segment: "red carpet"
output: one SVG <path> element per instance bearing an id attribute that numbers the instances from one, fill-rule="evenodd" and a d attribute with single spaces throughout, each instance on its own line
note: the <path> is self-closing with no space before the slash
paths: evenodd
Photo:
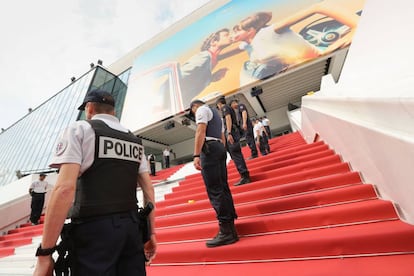
<path id="1" fill-rule="evenodd" d="M 368 183 L 363 183 L 358 172 L 351 171 L 350 166 L 321 141 L 307 145 L 298 132 L 270 140 L 271 154 L 247 161 L 253 183 L 236 187 L 232 185 L 240 178 L 231 160 L 228 167 L 230 185 L 239 218 L 235 223 L 241 241 L 231 245 L 208 249 L 204 242 L 217 234 L 217 223 L 214 212 L 209 203 L 200 174 L 188 176 L 163 201 L 156 204 L 156 228 L 159 245 L 157 256 L 148 269 L 148 276 L 168 275 L 172 276 L 195 275 L 240 276 L 273 275 L 414 275 L 412 267 L 414 260 L 414 227 L 399 220 L 392 203 L 378 198 L 372 185 Z M 0 238 L 0 257 L 14 253 L 14 247 L 29 243 L 32 236 L 41 235 L 42 227 L 25 225 Z M 173 174 L 172 169 L 160 173 L 159 177 Z M 250 156 L 248 147 L 243 147 L 245 157 Z"/>
<path id="2" fill-rule="evenodd" d="M 184 166 L 182 163 L 181 165 L 171 166 L 173 167 L 163 169 L 156 172 L 155 176 L 153 176 L 151 175 L 150 177 L 153 182 L 162 181 L 167 179 Z"/>
<path id="3" fill-rule="evenodd" d="M 148 275 L 348 275 L 414 275 L 410 264 L 414 262 L 414 227 L 399 220 L 391 203 L 378 198 L 372 185 L 362 182 L 358 172 L 352 172 L 346 163 L 322 142 L 307 144 L 297 132 L 270 140 L 272 153 L 266 156 L 247 161 L 253 182 L 239 187 L 233 186 L 239 176 L 232 161 L 228 165 L 229 179 L 239 219 L 235 222 L 241 241 L 231 245 L 214 248 L 206 248 L 205 242 L 217 233 L 217 223 L 214 212 L 210 206 L 200 174 L 189 176 L 167 196 L 165 201 L 157 203 L 157 218 L 156 225 L 159 244 L 158 255 L 148 270 Z M 249 156 L 248 148 L 243 147 L 245 157 Z"/>

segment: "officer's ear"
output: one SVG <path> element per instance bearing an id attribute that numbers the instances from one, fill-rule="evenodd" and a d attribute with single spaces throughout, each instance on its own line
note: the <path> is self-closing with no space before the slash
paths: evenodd
<path id="1" fill-rule="evenodd" d="M 92 102 L 88 102 L 85 106 L 85 113 L 88 114 L 94 115 L 96 112 L 96 108 L 94 103 Z"/>

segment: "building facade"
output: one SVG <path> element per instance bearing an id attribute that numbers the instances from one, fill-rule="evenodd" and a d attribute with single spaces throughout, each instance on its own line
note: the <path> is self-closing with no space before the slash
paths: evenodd
<path id="1" fill-rule="evenodd" d="M 117 102 L 116 111 L 118 118 L 122 115 L 123 102 L 124 102 L 129 74 L 129 69 L 120 75 L 116 76 L 100 66 L 96 66 L 62 90 L 36 108 L 32 110 L 25 116 L 11 126 L 0 133 L 0 150 L 2 154 L 0 156 L 0 186 L 6 185 L 23 176 L 30 174 L 50 171 L 48 164 L 51 159 L 57 139 L 61 132 L 71 123 L 77 120 L 85 118 L 84 113 L 76 109 L 82 103 L 85 96 L 88 91 L 99 88 L 104 89 L 112 93 Z"/>
<path id="2" fill-rule="evenodd" d="M 88 91 L 98 88 L 104 89 L 112 93 L 117 102 L 116 113 L 122 124 L 143 139 L 148 152 L 155 153 L 169 146 L 183 163 L 191 157 L 195 125 L 184 116 L 189 104 L 194 98 L 202 99 L 211 105 L 219 95 L 238 99 L 246 105 L 250 115 L 256 117 L 267 116 L 272 123 L 271 129 L 283 134 L 290 127 L 286 113 L 290 103 L 300 106 L 301 98 L 309 92 L 319 90 L 322 76 L 329 74 L 338 79 L 365 0 L 352 1 L 340 0 L 323 1 L 293 0 L 286 1 L 262 0 L 253 1 L 235 0 L 215 0 L 173 25 L 105 68 L 97 66 L 69 85 L 0 134 L 0 185 L 5 185 L 26 174 L 49 171 L 48 165 L 60 132 L 72 122 L 86 118 L 78 109 Z"/>

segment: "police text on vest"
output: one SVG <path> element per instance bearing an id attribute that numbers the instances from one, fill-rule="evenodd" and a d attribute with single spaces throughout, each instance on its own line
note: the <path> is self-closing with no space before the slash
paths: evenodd
<path id="1" fill-rule="evenodd" d="M 137 162 L 141 162 L 141 158 L 144 148 L 142 145 L 135 143 L 114 138 L 101 136 L 99 139 L 99 147 L 98 158 L 110 158 L 119 159 Z"/>

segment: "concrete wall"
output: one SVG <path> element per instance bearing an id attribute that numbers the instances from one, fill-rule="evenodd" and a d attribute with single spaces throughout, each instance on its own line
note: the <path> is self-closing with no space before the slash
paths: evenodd
<path id="1" fill-rule="evenodd" d="M 290 123 L 287 114 L 287 107 L 283 107 L 266 113 L 267 118 L 269 119 L 271 123 L 270 126 L 272 133 L 276 133 L 280 130 L 289 128 Z"/>
<path id="2" fill-rule="evenodd" d="M 0 187 L 0 235 L 11 229 L 14 229 L 17 225 L 28 222 L 31 210 L 30 206 L 31 202 L 31 198 L 28 192 L 30 186 L 33 181 L 38 180 L 39 175 L 36 174 L 27 176 L 7 185 Z M 48 174 L 46 180 L 50 185 L 50 186 L 46 195 L 44 208 L 46 208 L 50 194 L 50 191 L 56 182 L 57 176 L 56 174 Z"/>
<path id="3" fill-rule="evenodd" d="M 338 83 L 334 84 L 329 78 L 324 78 L 320 93 L 310 96 L 305 96 L 302 101 L 302 131 L 306 141 L 311 142 L 317 134 L 348 161 L 352 164 L 353 169 L 361 172 L 365 182 L 375 184 L 383 197 L 395 202 L 401 209 L 402 218 L 414 225 L 414 188 L 412 184 L 414 159 L 414 72 L 412 68 L 414 57 L 411 53 L 414 43 L 411 32 L 414 28 L 411 11 L 414 6 L 412 2 L 401 0 L 390 1 L 386 0 L 368 0 Z"/>

